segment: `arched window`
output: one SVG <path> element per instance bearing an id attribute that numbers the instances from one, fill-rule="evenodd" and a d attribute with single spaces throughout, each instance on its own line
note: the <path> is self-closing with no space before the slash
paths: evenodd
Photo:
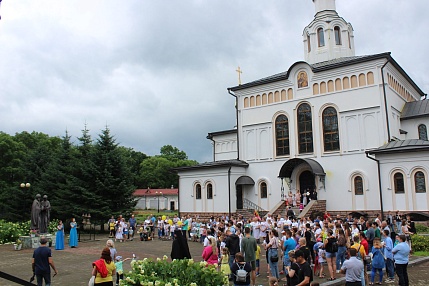
<path id="1" fill-rule="evenodd" d="M 396 194 L 400 194 L 405 193 L 404 180 L 403 174 L 398 172 L 394 174 L 394 190 Z"/>
<path id="2" fill-rule="evenodd" d="M 318 46 L 321 47 L 325 46 L 324 36 L 324 32 L 323 28 L 319 28 L 317 31 L 318 39 Z"/>
<path id="3" fill-rule="evenodd" d="M 263 181 L 260 185 L 260 192 L 261 198 L 267 198 L 267 184 L 264 182 Z"/>
<path id="4" fill-rule="evenodd" d="M 335 38 L 336 45 L 341 45 L 341 33 L 340 28 L 339 26 L 335 26 L 334 30 Z"/>
<path id="5" fill-rule="evenodd" d="M 340 149 L 339 138 L 338 121 L 338 117 L 336 109 L 332 107 L 329 107 L 324 110 L 322 115 L 323 127 L 324 149 L 326 151 L 335 151 Z"/>
<path id="6" fill-rule="evenodd" d="M 361 176 L 356 176 L 353 181 L 354 187 L 354 191 L 355 195 L 363 195 L 363 181 Z"/>
<path id="7" fill-rule="evenodd" d="M 207 188 L 207 199 L 213 199 L 213 191 L 212 184 L 208 184 L 206 190 Z"/>
<path id="8" fill-rule="evenodd" d="M 201 199 L 201 185 L 199 184 L 197 184 L 195 188 L 195 198 L 197 199 Z"/>
<path id="9" fill-rule="evenodd" d="M 299 153 L 313 153 L 313 144 L 312 123 L 312 119 L 311 108 L 308 104 L 304 103 L 299 106 L 298 111 L 297 117 L 298 127 L 298 135 L 299 149 Z"/>
<path id="10" fill-rule="evenodd" d="M 279 156 L 289 155 L 289 137 L 288 118 L 284 115 L 280 115 L 276 118 L 275 122 L 276 142 L 276 155 Z"/>
<path id="11" fill-rule="evenodd" d="M 426 141 L 428 140 L 427 131 L 426 125 L 422 124 L 421 123 L 418 127 L 419 139 L 422 140 L 426 140 Z"/>
<path id="12" fill-rule="evenodd" d="M 415 190 L 416 193 L 425 193 L 426 191 L 425 175 L 424 174 L 422 171 L 417 171 L 414 176 Z"/>

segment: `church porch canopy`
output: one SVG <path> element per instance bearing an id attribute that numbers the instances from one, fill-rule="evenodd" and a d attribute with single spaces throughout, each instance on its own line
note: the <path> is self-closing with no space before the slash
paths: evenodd
<path id="1" fill-rule="evenodd" d="M 235 184 L 236 186 L 241 185 L 254 185 L 255 183 L 253 179 L 251 177 L 247 176 L 241 176 L 236 180 Z"/>
<path id="2" fill-rule="evenodd" d="M 313 174 L 320 177 L 324 177 L 326 175 L 322 166 L 316 161 L 311 159 L 307 159 L 293 158 L 284 163 L 280 170 L 278 177 L 281 178 L 290 178 L 294 169 L 298 166 L 302 164 L 305 164 L 309 166 Z"/>

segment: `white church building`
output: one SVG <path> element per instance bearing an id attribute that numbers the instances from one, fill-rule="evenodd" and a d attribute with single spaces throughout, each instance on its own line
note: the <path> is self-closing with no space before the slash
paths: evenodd
<path id="1" fill-rule="evenodd" d="M 429 144 L 427 131 L 429 123 L 429 101 L 424 93 L 393 58 L 390 53 L 356 56 L 352 25 L 336 13 L 335 0 L 313 0 L 316 11 L 314 19 L 303 31 L 303 42 L 305 61 L 294 62 L 287 71 L 227 89 L 236 100 L 236 129 L 209 133 L 207 137 L 213 144 L 214 161 L 189 167 L 178 168 L 180 213 L 207 214 L 233 214 L 243 208 L 259 209 L 273 212 L 282 205 L 287 194 L 310 189 L 317 191 L 317 199 L 326 202 L 326 208 L 330 213 L 363 212 L 372 215 L 381 211 L 427 212 L 429 208 L 428 184 L 429 166 Z"/>

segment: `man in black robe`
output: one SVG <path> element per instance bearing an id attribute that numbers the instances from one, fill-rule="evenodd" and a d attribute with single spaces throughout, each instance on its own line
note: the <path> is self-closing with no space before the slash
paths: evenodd
<path id="1" fill-rule="evenodd" d="M 191 257 L 186 237 L 184 237 L 181 231 L 182 230 L 175 230 L 174 233 L 174 239 L 172 244 L 171 259 L 191 259 Z"/>

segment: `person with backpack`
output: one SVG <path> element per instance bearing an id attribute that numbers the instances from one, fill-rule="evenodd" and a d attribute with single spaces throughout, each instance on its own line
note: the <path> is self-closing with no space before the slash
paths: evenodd
<path id="1" fill-rule="evenodd" d="M 243 254 L 239 252 L 235 254 L 235 259 L 233 264 L 231 268 L 231 273 L 232 273 L 234 277 L 233 282 L 234 280 L 234 286 L 239 285 L 245 285 L 250 286 L 250 273 L 252 270 L 250 263 L 245 262 Z"/>
<path id="2" fill-rule="evenodd" d="M 332 229 L 328 229 L 328 235 L 327 239 L 325 239 L 324 245 L 326 253 L 326 260 L 328 265 L 328 269 L 330 276 L 331 277 L 327 279 L 330 281 L 335 280 L 336 270 L 336 252 L 338 252 L 338 245 L 337 238 L 335 237 Z"/>
<path id="3" fill-rule="evenodd" d="M 357 251 L 356 257 L 362 264 L 364 266 L 364 260 L 364 259 L 366 255 L 365 250 L 363 245 L 361 245 L 359 238 L 359 236 L 354 236 L 353 239 L 354 244 L 350 247 L 354 249 Z M 367 280 L 367 276 L 365 271 L 365 267 L 364 267 L 363 267 L 361 271 L 361 275 L 362 277 L 361 282 L 362 280 L 362 285 L 365 285 L 365 281 Z"/>

